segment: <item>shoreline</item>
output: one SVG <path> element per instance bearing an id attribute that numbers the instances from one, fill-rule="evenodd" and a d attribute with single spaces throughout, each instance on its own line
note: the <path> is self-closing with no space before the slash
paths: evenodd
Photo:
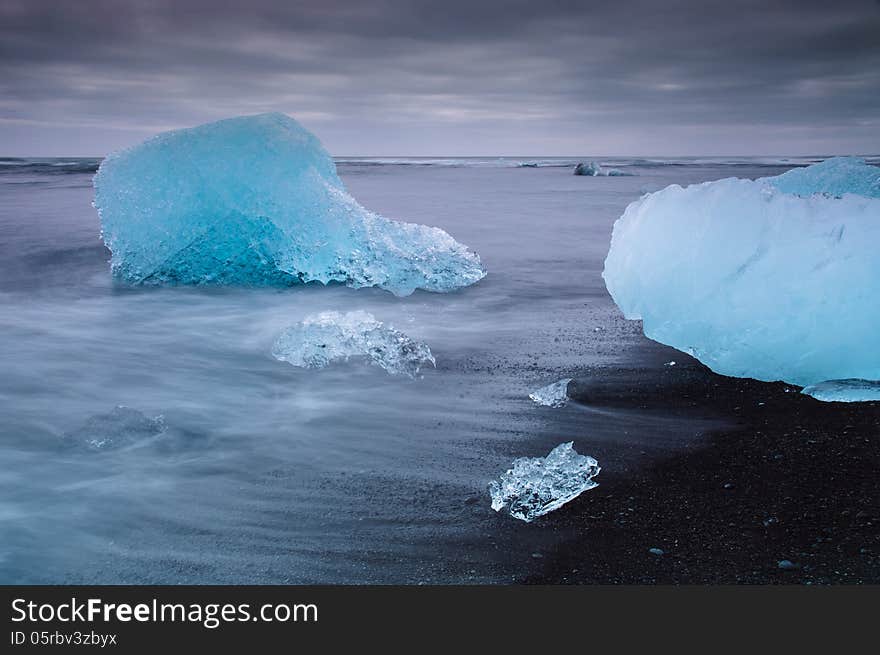
<path id="1" fill-rule="evenodd" d="M 520 580 L 527 584 L 880 584 L 880 495 L 875 477 L 880 469 L 880 403 L 824 403 L 803 395 L 792 385 L 722 377 L 684 355 L 682 365 L 607 376 L 598 371 L 594 381 L 576 380 L 570 390 L 572 401 L 593 407 L 632 407 L 706 413 L 715 415 L 730 426 L 709 430 L 704 439 L 630 472 L 599 474 L 600 485 L 545 518 L 548 528 L 566 533 L 564 540 L 544 552 L 539 566 Z"/>

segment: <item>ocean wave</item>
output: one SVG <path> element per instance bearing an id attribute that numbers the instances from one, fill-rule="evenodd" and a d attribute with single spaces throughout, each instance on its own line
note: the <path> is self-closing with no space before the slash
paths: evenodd
<path id="1" fill-rule="evenodd" d="M 96 174 L 102 158 L 0 158 L 0 174 L 46 174 L 53 175 L 76 174 Z"/>

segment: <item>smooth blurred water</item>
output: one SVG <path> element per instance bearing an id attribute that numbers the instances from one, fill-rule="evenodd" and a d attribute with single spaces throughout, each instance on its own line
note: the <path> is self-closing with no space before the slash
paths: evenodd
<path id="1" fill-rule="evenodd" d="M 486 484 L 520 455 L 543 455 L 556 443 L 574 439 L 578 451 L 598 458 L 604 473 L 623 473 L 643 456 L 681 443 L 680 424 L 647 412 L 537 407 L 527 393 L 563 377 L 586 375 L 591 367 L 656 365 L 669 352 L 644 340 L 638 324 L 622 321 L 600 277 L 614 219 L 643 191 L 722 177 L 772 175 L 786 169 L 761 162 L 623 162 L 632 177 L 575 177 L 564 160 L 543 160 L 539 168 L 492 164 L 347 161 L 339 169 L 350 191 L 364 206 L 392 218 L 439 226 L 480 253 L 490 274 L 476 286 L 448 295 L 419 292 L 403 300 L 380 290 L 312 286 L 277 290 L 176 288 L 129 289 L 113 284 L 92 201 L 90 165 L 44 161 L 0 166 L 0 403 L 0 583 L 76 583 L 487 582 L 516 580 L 531 564 L 530 554 L 564 535 L 539 524 L 525 525 L 490 510 Z M 379 368 L 353 362 L 319 370 L 299 370 L 270 356 L 272 343 L 285 327 L 317 311 L 364 309 L 431 347 L 438 364 L 416 380 L 389 376 Z M 60 438 L 120 404 L 164 419 L 168 431 L 136 447 L 106 452 L 65 451 Z"/>

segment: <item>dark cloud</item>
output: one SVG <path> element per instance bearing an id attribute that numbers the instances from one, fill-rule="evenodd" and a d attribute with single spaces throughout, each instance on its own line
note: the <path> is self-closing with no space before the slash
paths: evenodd
<path id="1" fill-rule="evenodd" d="M 81 1 L 0 0 L 0 140 L 5 154 L 98 154 L 139 140 L 156 131 L 243 113 L 284 110 L 314 129 L 335 154 L 788 154 L 880 151 L 880 4 L 873 0 L 743 0 L 589 1 L 381 0 L 376 2 L 232 0 Z"/>

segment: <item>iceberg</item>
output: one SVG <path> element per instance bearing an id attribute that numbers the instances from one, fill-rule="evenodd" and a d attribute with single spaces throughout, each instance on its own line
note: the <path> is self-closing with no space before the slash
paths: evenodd
<path id="1" fill-rule="evenodd" d="M 102 227 L 102 238 L 112 254 L 111 269 L 117 278 L 134 285 L 197 284 L 267 286 L 282 286 L 308 282 L 343 283 L 353 287 L 380 287 L 402 296 L 419 289 L 443 293 L 473 284 L 485 276 L 479 257 L 439 228 L 395 221 L 368 211 L 346 192 L 331 158 L 314 135 L 286 115 L 275 113 L 226 119 L 192 128 L 163 133 L 137 146 L 106 157 L 94 178 L 95 201 Z"/>
<path id="2" fill-rule="evenodd" d="M 846 194 L 854 194 L 867 197 L 880 198 L 880 169 L 866 164 L 864 160 L 854 157 L 835 157 L 804 168 L 796 168 L 775 177 L 763 178 L 759 181 L 766 182 L 782 192 L 802 196 L 810 196 L 818 193 L 835 197 L 841 197 Z"/>
<path id="3" fill-rule="evenodd" d="M 821 401 L 832 402 L 857 402 L 880 401 L 880 381 L 876 381 L 853 379 L 831 380 L 808 386 L 802 389 L 802 393 Z"/>
<path id="4" fill-rule="evenodd" d="M 687 186 L 673 185 L 631 203 L 615 224 L 603 276 L 610 294 L 627 319 L 642 319 L 645 336 L 691 354 L 719 374 L 810 386 L 826 381 L 850 379 L 880 380 L 880 349 L 876 346 L 880 323 L 880 193 L 880 169 L 853 158 L 838 158 L 757 181 L 733 178 Z"/>
<path id="5" fill-rule="evenodd" d="M 334 362 L 347 361 L 352 358 L 365 359 L 393 375 L 401 374 L 415 379 L 422 367 L 428 364 L 435 365 L 435 360 L 428 346 L 412 339 L 405 334 L 376 320 L 374 316 L 364 311 L 343 313 L 329 311 L 308 317 L 300 323 L 287 329 L 275 342 L 271 353 L 276 359 L 304 368 L 323 368 Z"/>
<path id="6" fill-rule="evenodd" d="M 512 517 L 528 522 L 557 509 L 586 491 L 599 485 L 593 479 L 601 470 L 596 460 L 591 457 L 580 455 L 573 449 L 573 441 L 557 445 L 545 458 L 520 458 L 515 460 L 512 467 L 500 476 L 499 480 L 490 483 L 489 490 L 492 501 L 491 506 L 496 512 L 507 506 Z"/>
<path id="7" fill-rule="evenodd" d="M 529 394 L 529 398 L 536 403 L 543 406 L 558 408 L 564 407 L 569 399 L 567 392 L 568 386 L 572 379 L 566 378 L 541 388 Z"/>
<path id="8" fill-rule="evenodd" d="M 589 162 L 588 164 L 580 163 L 577 164 L 574 170 L 574 175 L 579 176 L 628 176 L 629 174 L 614 168 L 605 168 L 596 162 Z"/>
<path id="9" fill-rule="evenodd" d="M 103 451 L 136 445 L 165 432 L 166 428 L 162 415 L 150 419 L 140 411 L 124 406 L 117 406 L 109 413 L 92 416 L 81 428 L 62 436 L 62 443 L 66 447 L 91 451 Z"/>

